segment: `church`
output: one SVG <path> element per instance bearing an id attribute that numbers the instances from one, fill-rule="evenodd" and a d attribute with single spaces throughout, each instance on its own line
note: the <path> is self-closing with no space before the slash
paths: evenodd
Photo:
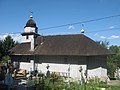
<path id="1" fill-rule="evenodd" d="M 11 60 L 15 62 L 19 63 L 19 68 L 22 69 L 26 69 L 28 72 L 31 68 L 32 71 L 37 70 L 42 73 L 46 74 L 47 70 L 46 66 L 47 67 L 49 64 L 49 71 L 52 72 L 56 72 L 60 74 L 58 75 L 65 76 L 69 75 L 69 77 L 79 79 L 80 77 L 80 72 L 82 72 L 84 79 L 87 75 L 87 78 L 92 78 L 96 77 L 101 78 L 107 78 L 107 56 L 111 54 L 109 51 L 88 37 L 83 34 L 77 34 L 57 35 L 53 35 L 43 36 L 38 33 L 38 28 L 35 21 L 34 21 L 32 16 L 30 16 L 30 18 L 27 22 L 24 28 L 24 32 L 22 34 L 21 32 L 22 38 L 22 43 L 19 44 L 12 48 L 10 51 Z"/>

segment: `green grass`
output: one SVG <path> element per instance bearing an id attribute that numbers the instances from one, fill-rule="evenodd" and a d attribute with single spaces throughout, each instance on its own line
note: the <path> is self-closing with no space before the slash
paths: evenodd
<path id="1" fill-rule="evenodd" d="M 61 81 L 62 82 L 55 82 L 54 85 L 54 90 L 63 90 L 63 89 L 68 90 L 101 90 L 101 88 L 106 88 L 106 90 L 120 90 L 120 86 L 110 86 L 103 82 L 98 83 L 94 82 L 89 83 L 87 84 L 83 84 L 81 85 L 76 82 L 71 82 L 69 86 L 68 84 Z M 53 90 L 52 88 L 53 86 L 52 82 L 49 82 L 49 84 L 47 83 L 47 79 L 45 82 L 40 84 L 41 86 L 42 84 L 41 88 L 40 86 L 38 90 Z M 44 89 L 39 89 L 42 88 L 43 88 L 44 86 Z"/>
<path id="2" fill-rule="evenodd" d="M 120 90 L 120 86 L 111 86 L 111 90 Z"/>
<path id="3" fill-rule="evenodd" d="M 100 80 L 91 80 L 87 81 L 90 83 L 80 85 L 76 80 L 76 82 L 72 82 L 69 84 L 65 82 L 64 81 L 62 78 L 58 78 L 54 80 L 54 85 L 53 83 L 53 79 L 49 78 L 46 78 L 44 77 L 40 79 L 40 84 L 39 82 L 38 89 L 37 90 L 101 90 L 101 88 L 106 88 L 106 90 L 120 90 L 120 86 L 113 86 L 107 85 L 107 83 L 99 81 Z M 54 89 L 53 88 L 54 86 Z"/>

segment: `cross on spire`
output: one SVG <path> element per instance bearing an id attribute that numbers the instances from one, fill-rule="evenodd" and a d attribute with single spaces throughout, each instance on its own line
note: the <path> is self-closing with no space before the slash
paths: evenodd
<path id="1" fill-rule="evenodd" d="M 34 18 L 33 17 L 32 14 L 33 16 L 33 11 L 30 11 L 30 18 Z"/>
<path id="2" fill-rule="evenodd" d="M 33 15 L 33 11 L 30 11 L 30 14 Z"/>

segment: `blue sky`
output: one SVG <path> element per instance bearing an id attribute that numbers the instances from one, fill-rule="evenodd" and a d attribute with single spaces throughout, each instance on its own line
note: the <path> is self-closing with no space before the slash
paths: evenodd
<path id="1" fill-rule="evenodd" d="M 22 33 L 24 29 L 24 27 L 31 14 L 30 11 L 31 13 L 32 10 L 34 19 L 39 29 L 39 33 L 43 35 L 49 35 L 68 34 L 79 34 L 81 29 L 82 29 L 82 24 L 70 25 L 64 27 L 47 29 L 45 30 L 41 30 L 41 29 L 49 27 L 61 25 L 78 22 L 106 17 L 120 14 L 120 0 L 0 0 L 0 24 L 1 28 L 0 33 L 0 38 L 2 38 L 6 36 L 7 34 L 11 34 L 15 39 L 16 40 L 20 40 L 21 36 L 19 39 L 20 33 Z M 97 21 L 87 23 L 83 23 L 85 32 L 86 32 L 85 35 L 91 38 L 96 41 L 103 40 L 108 40 L 110 43 L 110 45 L 120 45 L 120 29 L 114 29 L 116 28 L 120 28 L 120 17 L 115 17 L 113 18 L 105 19 Z M 109 29 L 113 29 L 114 30 L 109 30 Z M 101 31 L 104 30 L 106 31 Z"/>

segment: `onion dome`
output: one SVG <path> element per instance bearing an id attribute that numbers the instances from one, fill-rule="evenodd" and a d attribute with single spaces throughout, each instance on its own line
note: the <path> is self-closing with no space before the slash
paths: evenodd
<path id="1" fill-rule="evenodd" d="M 25 27 L 33 27 L 37 28 L 36 25 L 35 21 L 34 21 L 32 16 L 30 16 L 30 18 L 27 22 Z"/>

